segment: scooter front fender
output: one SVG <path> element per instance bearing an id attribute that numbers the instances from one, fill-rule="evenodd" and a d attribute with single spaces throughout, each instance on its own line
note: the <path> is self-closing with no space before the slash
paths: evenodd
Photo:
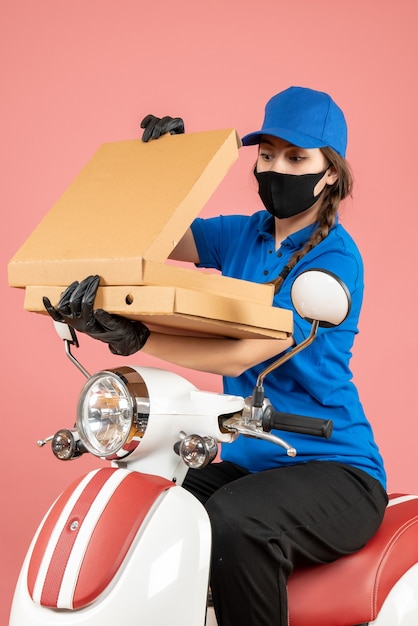
<path id="1" fill-rule="evenodd" d="M 203 506 L 186 490 L 158 477 L 116 468 L 105 468 L 88 474 L 61 495 L 46 516 L 31 545 L 20 573 L 11 611 L 10 626 L 64 626 L 68 625 L 105 626 L 121 622 L 126 626 L 148 625 L 157 626 L 204 626 L 211 546 L 210 522 Z"/>

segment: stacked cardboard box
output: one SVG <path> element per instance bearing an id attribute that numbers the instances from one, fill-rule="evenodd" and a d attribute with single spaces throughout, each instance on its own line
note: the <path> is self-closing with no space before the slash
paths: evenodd
<path id="1" fill-rule="evenodd" d="M 272 285 L 263 285 L 177 266 L 167 262 L 169 255 L 238 156 L 239 140 L 233 129 L 163 137 L 145 144 L 140 139 L 104 144 L 92 158 L 10 261 L 8 269 L 10 286 L 25 288 L 25 310 L 45 314 L 41 297 L 46 296 L 55 304 L 66 285 L 92 274 L 100 274 L 101 281 L 95 304 L 111 312 L 144 321 L 150 328 L 170 333 L 217 335 L 236 337 L 265 337 L 284 338 L 292 332 L 292 312 L 272 307 L 273 291 Z"/>

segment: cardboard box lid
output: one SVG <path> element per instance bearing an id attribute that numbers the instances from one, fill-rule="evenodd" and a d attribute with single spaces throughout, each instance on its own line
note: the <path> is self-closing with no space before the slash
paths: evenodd
<path id="1" fill-rule="evenodd" d="M 9 266 L 9 285 L 15 287 L 49 284 L 48 272 L 53 264 L 62 261 L 61 268 L 68 269 L 72 262 L 106 260 L 124 260 L 118 271 L 117 284 L 132 284 L 123 271 L 144 258 L 163 263 L 238 156 L 239 139 L 234 128 L 197 133 L 164 136 L 157 141 L 143 142 L 139 139 L 104 144 L 96 153 L 10 261 Z M 68 284 L 68 270 L 59 282 L 54 278 L 55 284 Z M 102 263 L 101 274 L 106 284 L 106 265 Z"/>

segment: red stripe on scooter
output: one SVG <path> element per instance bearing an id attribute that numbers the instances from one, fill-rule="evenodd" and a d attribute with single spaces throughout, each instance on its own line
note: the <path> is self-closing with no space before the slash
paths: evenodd
<path id="1" fill-rule="evenodd" d="M 56 546 L 49 565 L 41 597 L 41 605 L 44 606 L 56 607 L 61 584 L 69 557 L 78 533 L 71 530 L 71 525 L 76 521 L 80 526 L 96 497 L 113 472 L 118 470 L 107 468 L 96 473 L 83 491 L 80 497 L 74 506 L 65 524 L 62 532 Z"/>
<path id="2" fill-rule="evenodd" d="M 73 599 L 73 608 L 78 609 L 90 603 L 104 591 L 119 569 L 145 517 L 156 500 L 162 492 L 174 486 L 172 482 L 156 476 L 132 472 L 121 482 L 106 505 L 89 541 L 80 571 Z"/>
<path id="3" fill-rule="evenodd" d="M 41 595 L 41 605 L 56 608 L 57 604 L 60 587 L 71 550 L 77 537 L 78 533 L 70 528 L 73 522 L 81 523 L 90 508 L 92 503 L 103 486 L 116 469 L 110 469 L 106 468 L 96 473 L 88 483 L 75 504 L 65 523 L 49 563 Z M 43 545 L 47 544 L 48 537 L 43 536 L 40 541 Z M 48 528 L 44 526 L 41 532 L 40 537 L 48 532 Z M 65 502 L 65 498 L 60 507 L 61 513 Z M 54 512 L 53 517 L 57 522 L 57 512 Z M 70 496 L 73 490 L 65 492 Z"/>
<path id="4" fill-rule="evenodd" d="M 160 493 L 175 485 L 170 481 L 159 477 L 126 471 L 126 475 L 109 495 L 109 499 L 100 514 L 88 540 L 85 554 L 81 556 L 80 570 L 75 573 L 72 607 L 76 609 L 88 604 L 101 594 L 119 569 L 145 517 Z M 63 579 L 78 532 L 69 530 L 74 521 L 79 522 L 79 528 L 94 505 L 101 491 L 113 474 L 122 471 L 115 468 L 103 468 L 95 473 L 82 491 L 66 520 L 48 564 L 40 598 L 40 605 L 58 609 L 58 601 Z M 28 569 L 28 589 L 32 599 L 44 556 L 52 535 L 65 507 L 82 480 L 86 479 L 89 474 L 74 482 L 57 500 L 48 514 L 34 547 Z"/>
<path id="5" fill-rule="evenodd" d="M 70 496 L 86 476 L 82 476 L 72 483 L 58 498 L 52 507 L 45 520 L 42 528 L 33 549 L 28 569 L 27 581 L 29 594 L 33 598 L 34 589 L 41 563 L 52 533 L 64 508 L 67 503 Z"/>

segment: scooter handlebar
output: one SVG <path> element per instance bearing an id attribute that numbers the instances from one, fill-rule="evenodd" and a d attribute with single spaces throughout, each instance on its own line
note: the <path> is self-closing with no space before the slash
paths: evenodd
<path id="1" fill-rule="evenodd" d="M 333 426 L 332 420 L 325 420 L 318 418 L 292 414 L 275 411 L 270 404 L 264 409 L 262 424 L 264 432 L 269 432 L 274 429 L 321 437 L 328 439 L 331 437 Z"/>

